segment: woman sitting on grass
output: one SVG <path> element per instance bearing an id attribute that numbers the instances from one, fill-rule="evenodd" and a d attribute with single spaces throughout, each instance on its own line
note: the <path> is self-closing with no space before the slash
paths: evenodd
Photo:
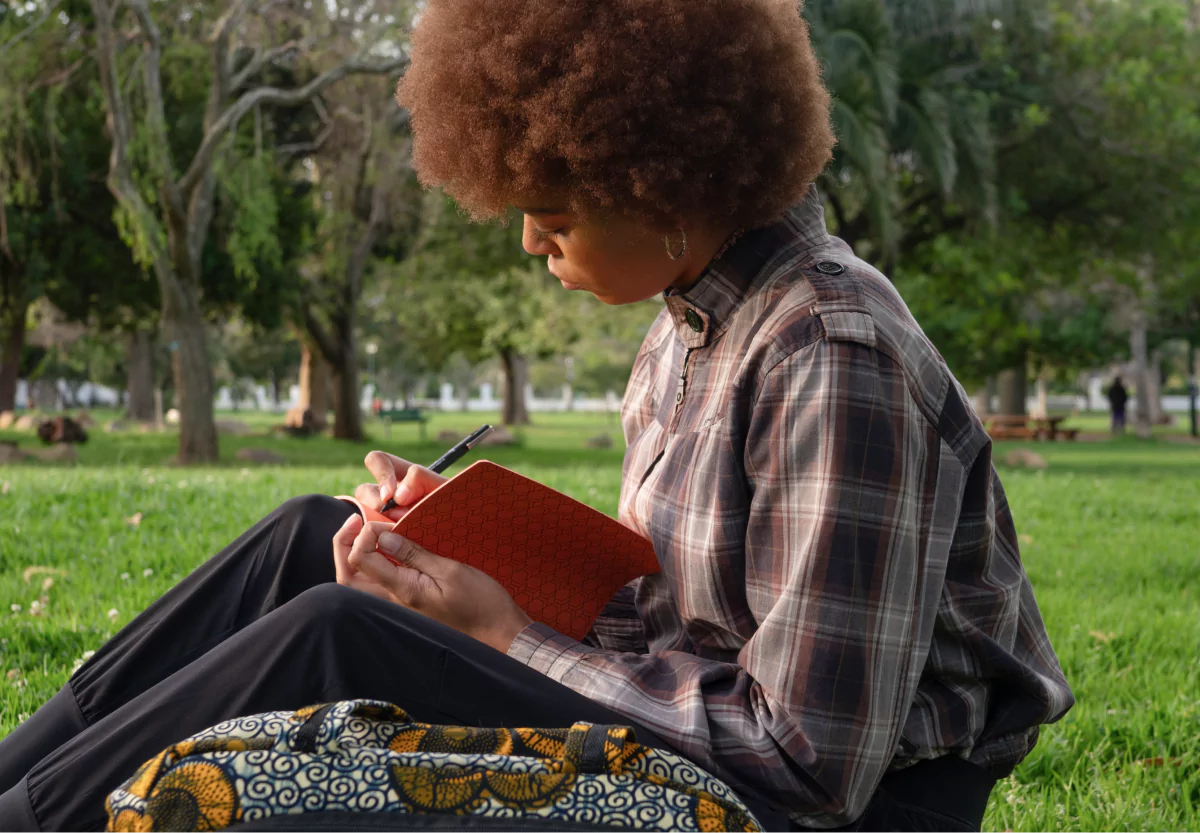
<path id="1" fill-rule="evenodd" d="M 829 103 L 795 0 L 428 0 L 413 34 L 412 64 L 398 94 L 412 115 L 415 166 L 425 184 L 442 186 L 478 219 L 498 217 L 514 206 L 524 213 L 524 244 L 563 284 L 615 305 L 666 297 L 632 370 L 622 413 L 627 444 L 619 517 L 652 540 L 663 568 L 619 594 L 582 644 L 531 620 L 489 576 L 429 554 L 326 496 L 292 499 L 203 565 L 111 639 L 51 701 L 0 745 L 0 828 L 94 828 L 104 821 L 104 796 L 143 761 L 170 743 L 229 717 L 348 698 L 391 700 L 423 721 L 490 726 L 568 726 L 578 720 L 634 725 L 643 741 L 670 746 L 732 784 L 773 825 L 902 829 L 979 828 L 991 787 L 1030 752 L 1041 724 L 1060 718 L 1073 703 L 1021 563 L 1011 514 L 991 461 L 991 445 L 962 390 L 888 281 L 828 233 L 813 182 L 831 155 Z M 377 483 L 358 489 L 365 503 L 410 505 L 442 480 L 419 467 L 375 451 L 366 460 Z"/>

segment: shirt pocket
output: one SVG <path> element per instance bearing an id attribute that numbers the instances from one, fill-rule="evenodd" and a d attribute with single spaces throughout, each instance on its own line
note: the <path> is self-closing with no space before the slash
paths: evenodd
<path id="1" fill-rule="evenodd" d="M 626 449 L 619 514 L 620 520 L 644 536 L 649 537 L 649 503 L 643 500 L 643 491 L 647 483 L 653 476 L 662 457 L 667 437 L 663 426 L 655 419 L 651 419 Z"/>
<path id="2" fill-rule="evenodd" d="M 691 636 L 715 647 L 728 647 L 724 638 L 714 641 L 711 634 L 738 630 L 739 613 L 744 607 L 744 545 L 749 502 L 746 480 L 729 428 L 731 420 L 718 419 L 701 428 L 669 436 L 655 467 L 641 487 L 636 508 L 656 549 L 683 619 L 701 630 Z"/>

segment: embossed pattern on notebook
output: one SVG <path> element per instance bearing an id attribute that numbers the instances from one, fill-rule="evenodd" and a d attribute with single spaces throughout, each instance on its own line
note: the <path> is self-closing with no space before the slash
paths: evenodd
<path id="1" fill-rule="evenodd" d="M 394 528 L 396 532 L 431 552 L 482 569 L 504 586 L 529 616 L 579 640 L 614 593 L 632 579 L 660 570 L 651 543 L 619 522 L 551 488 L 488 461 L 478 461 L 422 500 Z"/>

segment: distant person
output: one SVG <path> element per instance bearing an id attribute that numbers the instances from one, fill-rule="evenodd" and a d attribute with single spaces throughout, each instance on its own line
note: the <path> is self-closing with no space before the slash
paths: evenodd
<path id="1" fill-rule="evenodd" d="M 1112 421 L 1112 431 L 1114 435 L 1124 433 L 1126 424 L 1126 408 L 1129 397 L 1120 375 L 1117 375 L 1106 393 L 1110 406 Z"/>
<path id="2" fill-rule="evenodd" d="M 581 643 L 530 619 L 496 581 L 362 520 L 348 504 L 321 495 L 290 500 L 165 594 L 96 652 L 60 693 L 0 745 L 0 829 L 62 829 L 101 825 L 105 795 L 147 758 L 183 736 L 235 716 L 355 697 L 391 701 L 421 720 L 477 726 L 569 727 L 575 720 L 632 725 L 643 742 L 670 747 L 728 782 L 773 829 L 979 830 L 992 788 L 1031 752 L 1042 724 L 1059 719 L 1074 703 L 1020 558 L 1017 532 L 992 459 L 993 446 L 955 378 L 889 281 L 829 232 L 815 181 L 831 158 L 830 102 L 796 0 L 612 0 L 425 0 L 399 98 L 411 114 L 414 167 L 424 185 L 441 186 L 478 220 L 522 212 L 525 245 L 564 285 L 612 304 L 664 300 L 632 369 L 622 409 L 627 446 L 619 511 L 623 522 L 651 539 L 663 569 L 625 588 Z M 394 493 L 403 508 L 435 488 L 443 477 L 375 451 L 359 499 L 377 508 Z"/>

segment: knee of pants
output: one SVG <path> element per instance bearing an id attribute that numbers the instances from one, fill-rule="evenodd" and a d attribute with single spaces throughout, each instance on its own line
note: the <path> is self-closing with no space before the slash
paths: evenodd
<path id="1" fill-rule="evenodd" d="M 436 629 L 446 628 L 420 614 L 394 603 L 336 583 L 324 583 L 305 590 L 281 608 L 295 620 L 295 628 L 324 633 L 359 633 L 368 622 L 377 620 L 381 612 L 393 628 L 408 628 L 415 634 L 420 634 L 431 628 Z"/>
<path id="2" fill-rule="evenodd" d="M 325 583 L 310 588 L 301 593 L 286 605 L 286 609 L 299 620 L 322 630 L 361 618 L 372 603 L 385 603 L 369 594 L 334 583 Z"/>
<path id="3" fill-rule="evenodd" d="M 337 517 L 339 525 L 354 509 L 350 504 L 327 495 L 319 494 L 308 494 L 291 498 L 280 505 L 273 514 L 279 519 L 297 524 L 305 524 L 324 519 Z"/>
<path id="4" fill-rule="evenodd" d="M 327 495 L 311 494 L 289 499 L 279 506 L 272 515 L 278 528 L 282 527 L 290 538 L 296 541 L 309 543 L 317 541 L 328 544 L 347 518 L 356 511 L 352 505 Z"/>

